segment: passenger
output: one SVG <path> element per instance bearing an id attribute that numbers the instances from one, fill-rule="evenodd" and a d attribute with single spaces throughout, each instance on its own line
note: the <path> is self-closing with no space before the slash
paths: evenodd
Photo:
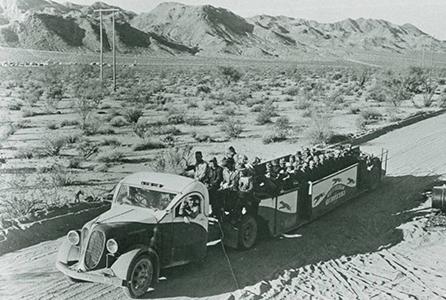
<path id="1" fill-rule="evenodd" d="M 269 179 L 275 181 L 278 175 L 273 167 L 272 163 L 270 162 L 269 161 L 266 165 L 266 168 L 265 177 Z"/>
<path id="2" fill-rule="evenodd" d="M 252 176 L 256 175 L 255 174 L 255 169 L 253 164 L 249 163 L 248 157 L 245 155 L 243 155 L 241 161 L 241 162 L 251 175 Z"/>
<path id="3" fill-rule="evenodd" d="M 223 181 L 221 182 L 220 189 L 223 190 L 229 190 L 236 191 L 237 189 L 237 173 L 234 169 L 233 165 L 229 164 L 228 159 L 223 159 L 221 165 L 223 168 Z"/>
<path id="4" fill-rule="evenodd" d="M 198 150 L 195 154 L 195 160 L 196 160 L 195 164 L 191 166 L 187 166 L 186 171 L 194 170 L 194 177 L 195 179 L 200 181 L 201 182 L 205 182 L 207 177 L 208 171 L 208 165 L 203 159 L 202 152 Z"/>
<path id="5" fill-rule="evenodd" d="M 259 157 L 255 157 L 252 163 L 250 164 L 255 167 L 256 166 L 260 164 L 261 163 L 261 159 Z"/>
<path id="6" fill-rule="evenodd" d="M 239 174 L 238 187 L 239 192 L 245 193 L 249 193 L 253 191 L 253 178 L 249 170 L 245 168 L 239 170 Z"/>
<path id="7" fill-rule="evenodd" d="M 219 192 L 220 185 L 223 180 L 223 169 L 219 166 L 215 157 L 209 162 L 209 171 L 206 183 L 209 193 L 210 202 L 212 210 L 212 214 L 218 217 L 221 215 L 223 208 L 223 201 Z"/>
<path id="8" fill-rule="evenodd" d="M 230 146 L 227 151 L 225 157 L 227 159 L 227 163 L 233 167 L 235 167 L 235 157 L 237 154 L 233 146 Z"/>

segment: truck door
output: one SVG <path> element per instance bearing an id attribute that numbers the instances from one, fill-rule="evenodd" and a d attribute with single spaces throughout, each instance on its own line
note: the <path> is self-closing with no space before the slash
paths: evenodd
<path id="1" fill-rule="evenodd" d="M 195 260 L 200 260 L 204 258 L 206 254 L 206 247 L 208 232 L 208 219 L 206 215 L 205 208 L 204 197 L 199 193 L 189 193 L 182 198 L 176 206 L 174 210 L 173 229 L 173 264 L 178 264 Z"/>

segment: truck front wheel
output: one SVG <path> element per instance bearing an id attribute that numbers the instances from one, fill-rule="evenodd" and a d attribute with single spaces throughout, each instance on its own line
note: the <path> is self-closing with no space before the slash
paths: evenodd
<path id="1" fill-rule="evenodd" d="M 129 267 L 127 278 L 127 285 L 123 288 L 128 297 L 133 298 L 139 298 L 146 294 L 148 290 L 152 283 L 154 276 L 154 267 L 152 261 L 148 255 L 145 254 L 140 256 L 133 260 Z"/>
<path id="2" fill-rule="evenodd" d="M 243 216 L 240 222 L 238 237 L 238 248 L 241 249 L 248 249 L 252 247 L 255 243 L 257 239 L 257 234 L 258 228 L 257 223 L 254 217 L 248 214 Z"/>

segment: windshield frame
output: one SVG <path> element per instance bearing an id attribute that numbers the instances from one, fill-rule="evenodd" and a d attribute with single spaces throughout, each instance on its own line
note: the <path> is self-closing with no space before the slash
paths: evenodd
<path id="1" fill-rule="evenodd" d="M 134 184 L 123 182 L 121 182 L 117 187 L 114 195 L 112 205 L 117 206 L 124 205 L 135 208 L 139 208 L 148 209 L 154 211 L 167 211 L 169 207 L 174 203 L 179 194 L 174 192 L 160 189 L 152 188 L 147 188 L 147 186 Z M 162 206 L 158 207 L 134 204 L 129 202 L 125 202 L 118 199 L 121 191 L 124 187 L 126 190 L 126 195 L 128 195 L 130 188 L 132 188 L 146 192 L 152 192 L 157 193 L 163 197 L 168 195 L 170 199 Z M 164 201 L 161 199 L 157 201 Z"/>

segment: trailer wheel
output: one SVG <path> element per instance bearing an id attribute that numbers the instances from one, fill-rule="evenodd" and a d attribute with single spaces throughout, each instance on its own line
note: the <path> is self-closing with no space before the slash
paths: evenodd
<path id="1" fill-rule="evenodd" d="M 154 267 L 152 262 L 149 256 L 145 254 L 138 257 L 130 264 L 127 277 L 127 285 L 123 287 L 124 291 L 128 297 L 133 298 L 139 298 L 146 294 L 148 290 L 152 283 L 154 276 Z"/>
<path id="2" fill-rule="evenodd" d="M 248 249 L 252 247 L 255 243 L 257 239 L 258 228 L 257 223 L 254 217 L 248 214 L 244 216 L 243 216 L 240 222 L 238 238 L 238 248 L 241 249 Z"/>

